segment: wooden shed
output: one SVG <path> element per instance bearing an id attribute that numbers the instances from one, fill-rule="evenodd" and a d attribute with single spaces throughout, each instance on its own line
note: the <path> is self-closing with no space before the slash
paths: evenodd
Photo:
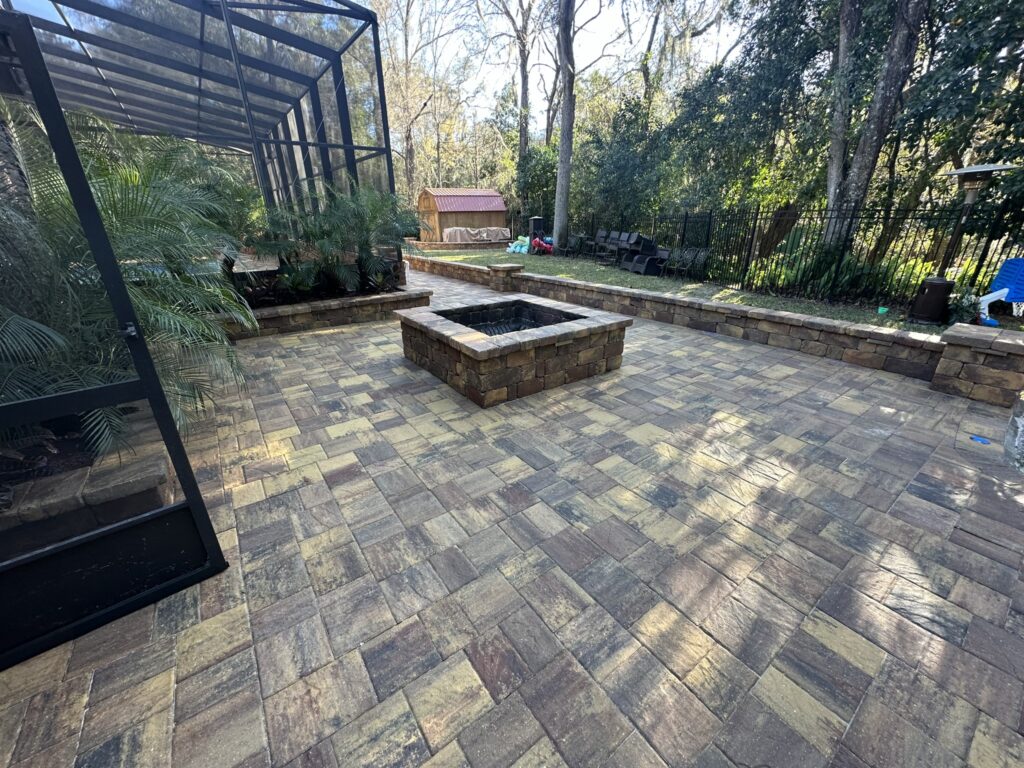
<path id="1" fill-rule="evenodd" d="M 507 226 L 507 209 L 499 192 L 492 189 L 454 188 L 424 188 L 419 196 L 417 208 L 419 217 L 429 228 L 421 228 L 420 240 L 426 242 L 442 242 L 444 229 L 453 227 L 482 228 Z"/>

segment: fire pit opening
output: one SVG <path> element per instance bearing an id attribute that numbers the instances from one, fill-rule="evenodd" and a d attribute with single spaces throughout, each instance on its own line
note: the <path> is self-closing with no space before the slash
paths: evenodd
<path id="1" fill-rule="evenodd" d="M 520 300 L 506 302 L 487 304 L 437 311 L 437 314 L 451 321 L 491 336 L 496 336 L 580 319 L 584 316 L 573 313 Z"/>

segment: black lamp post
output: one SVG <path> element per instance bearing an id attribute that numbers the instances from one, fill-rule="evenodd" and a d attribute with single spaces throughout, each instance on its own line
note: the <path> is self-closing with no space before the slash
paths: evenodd
<path id="1" fill-rule="evenodd" d="M 954 230 L 935 275 L 924 279 L 908 316 L 911 321 L 930 324 L 940 324 L 946 321 L 949 299 L 956 282 L 946 279 L 945 274 L 957 254 L 962 239 L 964 227 L 978 198 L 980 191 L 986 187 L 996 173 L 1013 170 L 1017 167 L 1010 165 L 987 164 L 969 166 L 945 173 L 946 176 L 955 177 L 964 193 L 964 202 Z"/>

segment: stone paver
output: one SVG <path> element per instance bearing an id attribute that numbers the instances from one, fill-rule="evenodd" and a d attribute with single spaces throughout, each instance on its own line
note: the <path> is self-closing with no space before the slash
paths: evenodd
<path id="1" fill-rule="evenodd" d="M 249 372 L 247 391 L 222 397 L 210 423 L 188 445 L 230 569 L 212 579 L 0 674 L 0 767 L 271 766 L 633 766 L 894 768 L 906 766 L 1024 767 L 1024 582 L 1024 485 L 997 450 L 1007 411 L 931 391 L 920 381 L 776 348 L 640 320 L 628 332 L 621 370 L 483 410 L 404 359 L 397 322 L 376 323 L 242 341 L 237 349 Z M 479 287 L 411 273 L 411 284 L 432 289 L 439 309 L 489 292 Z"/>

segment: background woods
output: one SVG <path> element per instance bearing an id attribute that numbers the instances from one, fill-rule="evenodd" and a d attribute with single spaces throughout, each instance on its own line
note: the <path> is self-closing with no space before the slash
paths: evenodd
<path id="1" fill-rule="evenodd" d="M 754 0 L 683 2 L 628 0 L 593 7 L 554 0 L 410 0 L 396 17 L 417 40 L 388 45 L 389 94 L 394 94 L 393 140 L 401 158 L 400 194 L 411 200 L 422 186 L 495 186 L 504 193 L 515 216 L 542 215 L 553 226 L 560 138 L 572 120 L 572 139 L 560 142 L 564 165 L 572 152 L 568 211 L 571 226 L 589 228 L 593 219 L 638 226 L 658 214 L 723 206 L 878 207 L 894 210 L 955 200 L 956 186 L 937 174 L 974 162 L 1024 161 L 1024 83 L 1024 7 L 991 0 L 897 0 Z M 565 109 L 565 47 L 559 43 L 559 14 L 573 13 L 574 60 L 574 109 Z M 1024 200 L 1024 178 L 1011 174 L 998 181 L 986 196 L 1011 200 L 1010 211 L 1019 211 Z M 397 11 L 383 0 L 377 11 L 390 20 Z M 592 27 L 581 37 L 581 21 Z"/>
<path id="2" fill-rule="evenodd" d="M 788 207 L 898 211 L 957 201 L 956 187 L 939 174 L 975 162 L 1024 162 L 1024 6 L 995 0 L 371 0 L 380 21 L 381 50 L 399 198 L 412 205 L 423 186 L 493 186 L 503 193 L 518 230 L 527 216 L 541 215 L 554 230 L 556 200 L 562 201 L 558 224 L 565 230 L 592 229 L 595 222 L 646 230 L 655 217 L 691 211 L 759 207 L 770 214 Z M 268 38 L 240 35 L 242 48 L 286 72 L 315 76 L 321 65 L 315 58 Z M 378 97 L 371 46 L 364 40 L 350 52 L 343 75 L 350 100 L 374 107 Z M 328 44 L 346 31 L 317 14 L 286 14 L 267 9 L 261 22 Z M 1024 173 L 999 178 L 982 201 L 1007 201 L 1007 216 L 1021 218 Z M 384 129 L 372 110 L 353 109 L 352 140 L 372 146 Z M 158 23 L 173 29 L 180 4 L 137 0 Z M 148 44 L 142 32 L 110 25 L 121 43 L 141 47 Z M 258 85 L 293 88 L 282 74 L 253 73 Z M 342 129 L 328 118 L 327 138 L 340 141 Z M 224 45 L 219 32 L 211 31 L 211 42 Z"/>

